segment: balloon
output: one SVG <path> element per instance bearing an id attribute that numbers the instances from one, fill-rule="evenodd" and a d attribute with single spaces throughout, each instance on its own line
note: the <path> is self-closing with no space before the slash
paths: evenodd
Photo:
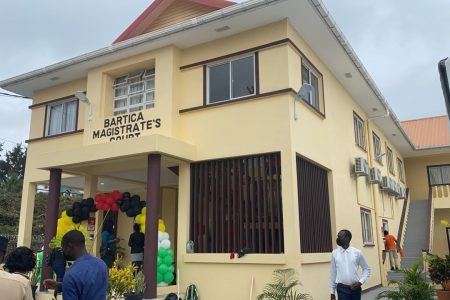
<path id="1" fill-rule="evenodd" d="M 159 219 L 158 222 L 160 224 L 164 224 L 164 221 L 161 219 Z"/>
<path id="2" fill-rule="evenodd" d="M 157 256 L 157 265 L 159 266 L 163 263 L 163 259 L 161 257 Z"/>
<path id="3" fill-rule="evenodd" d="M 169 256 L 173 257 L 174 255 L 174 250 L 172 248 L 168 248 L 170 249 L 167 249 L 167 256 Z"/>
<path id="4" fill-rule="evenodd" d="M 140 214 L 135 217 L 135 222 L 139 224 L 141 223 L 142 214 L 141 216 Z"/>
<path id="5" fill-rule="evenodd" d="M 159 224 L 158 226 L 158 230 L 164 232 L 165 232 L 165 228 L 166 229 L 164 224 Z"/>
<path id="6" fill-rule="evenodd" d="M 172 273 L 174 272 L 174 267 L 175 266 L 171 265 L 169 267 L 169 272 Z"/>
<path id="7" fill-rule="evenodd" d="M 169 234 L 167 232 L 163 232 L 162 236 L 163 234 L 162 240 L 163 240 L 167 239 L 168 241 L 169 237 Z"/>
<path id="8" fill-rule="evenodd" d="M 162 259 L 162 263 L 169 266 L 173 263 L 173 257 L 166 255 L 168 256 L 166 256 Z"/>
<path id="9" fill-rule="evenodd" d="M 132 195 L 128 192 L 124 192 L 123 194 L 123 198 L 130 198 L 131 196 Z"/>
<path id="10" fill-rule="evenodd" d="M 115 201 L 116 201 L 122 198 L 123 197 L 122 193 L 118 192 L 120 191 L 114 190 L 111 194 L 111 195 L 114 200 Z"/>
<path id="11" fill-rule="evenodd" d="M 146 227 L 145 225 L 141 225 L 141 232 L 144 233 L 145 233 Z"/>
<path id="12" fill-rule="evenodd" d="M 163 281 L 163 277 L 161 273 L 157 272 L 157 282 L 158 284 L 162 282 Z"/>
<path id="13" fill-rule="evenodd" d="M 168 286 L 168 284 L 164 282 L 160 282 L 162 283 L 158 283 L 157 286 L 162 287 Z"/>
<path id="14" fill-rule="evenodd" d="M 126 211 L 126 215 L 129 217 L 133 217 L 133 210 L 130 209 Z"/>
<path id="15" fill-rule="evenodd" d="M 140 201 L 140 204 L 141 208 L 147 207 L 146 206 L 146 201 Z"/>
<path id="16" fill-rule="evenodd" d="M 169 249 L 171 244 L 169 240 L 166 239 L 166 240 L 161 241 L 161 247 L 164 249 Z"/>
<path id="17" fill-rule="evenodd" d="M 61 217 L 62 218 L 64 218 L 68 216 L 66 210 L 64 210 L 63 212 L 62 210 Z"/>
<path id="18" fill-rule="evenodd" d="M 119 210 L 119 205 L 118 207 L 117 203 L 114 203 L 112 204 L 110 209 L 112 210 L 110 211 L 115 211 L 115 212 Z"/>
<path id="19" fill-rule="evenodd" d="M 73 210 L 74 209 L 70 208 L 65 211 L 65 212 L 68 217 L 73 217 Z"/>
<path id="20" fill-rule="evenodd" d="M 162 241 L 163 239 L 163 232 L 159 231 L 158 232 L 158 241 Z"/>
<path id="21" fill-rule="evenodd" d="M 146 215 L 146 207 L 144 207 L 141 212 L 143 215 Z"/>
<path id="22" fill-rule="evenodd" d="M 94 203 L 90 208 L 90 212 L 96 212 L 97 210 L 97 208 Z"/>
<path id="23" fill-rule="evenodd" d="M 166 266 L 168 265 L 162 264 L 160 265 L 159 265 L 157 269 L 158 273 L 165 274 L 167 271 L 168 273 L 168 268 L 170 267 Z"/>
<path id="24" fill-rule="evenodd" d="M 90 197 L 91 198 L 87 198 L 86 200 L 86 204 L 90 207 L 94 206 L 95 205 L 94 200 L 94 199 Z"/>
<path id="25" fill-rule="evenodd" d="M 163 248 L 160 248 L 158 251 L 158 256 L 162 258 L 164 258 L 167 254 L 167 250 Z"/>
<path id="26" fill-rule="evenodd" d="M 140 197 L 137 195 L 133 195 L 130 200 L 130 203 L 132 207 L 140 207 Z"/>
<path id="27" fill-rule="evenodd" d="M 168 272 L 164 274 L 163 277 L 163 281 L 168 284 L 172 283 L 173 279 L 174 281 L 174 277 L 173 273 L 169 272 Z"/>
<path id="28" fill-rule="evenodd" d="M 74 223 L 78 224 L 79 223 L 82 221 L 80 217 L 74 216 L 72 219 Z"/>

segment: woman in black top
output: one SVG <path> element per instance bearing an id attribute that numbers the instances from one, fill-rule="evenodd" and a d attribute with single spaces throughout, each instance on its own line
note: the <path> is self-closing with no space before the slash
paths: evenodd
<path id="1" fill-rule="evenodd" d="M 141 232 L 140 231 L 140 225 L 136 223 L 133 227 L 134 232 L 130 235 L 129 242 L 128 244 L 131 248 L 131 259 L 133 266 L 137 268 L 139 271 L 142 267 L 143 259 L 144 245 L 145 235 Z"/>

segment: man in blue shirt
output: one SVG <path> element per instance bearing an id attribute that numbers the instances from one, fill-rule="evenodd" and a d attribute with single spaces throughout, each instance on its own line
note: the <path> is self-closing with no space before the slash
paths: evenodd
<path id="1" fill-rule="evenodd" d="M 44 280 L 44 286 L 49 289 L 54 289 L 62 284 L 63 300 L 105 300 L 106 296 L 108 281 L 107 267 L 101 259 L 94 257 L 87 253 L 85 246 L 85 239 L 82 233 L 77 230 L 71 230 L 63 236 L 61 244 L 64 255 L 68 261 L 74 261 L 73 265 L 69 268 L 65 275 L 62 283 L 49 279 Z"/>

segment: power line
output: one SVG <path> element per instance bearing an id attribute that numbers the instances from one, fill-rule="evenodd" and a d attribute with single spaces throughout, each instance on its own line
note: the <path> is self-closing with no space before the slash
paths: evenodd
<path id="1" fill-rule="evenodd" d="M 0 141 L 1 139 L 2 141 L 10 143 L 15 145 L 20 144 L 22 144 L 22 142 L 17 142 L 3 138 L 0 137 Z"/>
<path id="2" fill-rule="evenodd" d="M 2 96 L 5 96 L 19 98 L 27 99 L 31 99 L 31 98 L 24 96 L 11 94 L 2 92 L 0 92 L 1 97 Z"/>

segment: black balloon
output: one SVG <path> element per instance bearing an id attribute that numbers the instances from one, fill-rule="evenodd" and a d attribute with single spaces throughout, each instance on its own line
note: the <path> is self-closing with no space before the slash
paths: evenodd
<path id="1" fill-rule="evenodd" d="M 133 197 L 132 195 L 130 202 L 131 202 L 131 206 L 133 207 L 137 207 L 139 206 L 140 208 L 140 197 L 136 195 L 134 195 Z"/>
<path id="2" fill-rule="evenodd" d="M 82 199 L 81 204 L 81 206 L 87 206 L 86 199 Z"/>
<path id="3" fill-rule="evenodd" d="M 66 210 L 66 215 L 69 217 L 73 217 L 73 210 L 74 209 L 70 208 Z"/>
<path id="4" fill-rule="evenodd" d="M 122 206 L 122 205 L 124 202 L 124 200 L 123 199 L 119 199 L 118 201 L 117 199 L 117 205 Z"/>
<path id="5" fill-rule="evenodd" d="M 75 215 L 72 219 L 73 222 L 76 223 L 80 223 L 82 221 L 80 217 L 76 216 Z"/>
<path id="6" fill-rule="evenodd" d="M 90 208 L 90 212 L 96 212 L 97 210 L 96 206 L 94 205 L 93 204 Z"/>
<path id="7" fill-rule="evenodd" d="M 124 200 L 122 205 L 121 208 L 122 211 L 127 211 L 131 206 L 130 199 L 122 199 Z"/>
<path id="8" fill-rule="evenodd" d="M 79 207 L 75 208 L 73 210 L 73 216 L 76 217 L 80 217 L 81 215 L 81 208 Z"/>
<path id="9" fill-rule="evenodd" d="M 133 217 L 133 211 L 134 210 L 130 209 L 126 211 L 126 215 L 129 217 Z"/>
<path id="10" fill-rule="evenodd" d="M 124 192 L 123 194 L 123 198 L 130 198 L 131 196 L 132 195 L 128 192 Z"/>
<path id="11" fill-rule="evenodd" d="M 74 210 L 78 208 L 80 208 L 80 206 L 81 206 L 79 202 L 74 202 L 72 205 L 72 207 Z"/>
<path id="12" fill-rule="evenodd" d="M 147 207 L 146 206 L 146 201 L 140 201 L 140 204 L 141 208 Z"/>
<path id="13" fill-rule="evenodd" d="M 95 204 L 95 202 L 93 198 L 87 198 L 86 201 L 86 205 L 90 207 L 93 207 Z"/>

